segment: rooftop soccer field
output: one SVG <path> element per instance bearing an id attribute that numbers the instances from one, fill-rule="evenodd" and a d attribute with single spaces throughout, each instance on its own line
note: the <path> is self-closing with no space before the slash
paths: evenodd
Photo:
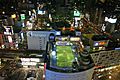
<path id="1" fill-rule="evenodd" d="M 57 66 L 60 67 L 72 67 L 72 61 L 74 60 L 74 56 L 72 52 L 71 46 L 57 46 Z"/>

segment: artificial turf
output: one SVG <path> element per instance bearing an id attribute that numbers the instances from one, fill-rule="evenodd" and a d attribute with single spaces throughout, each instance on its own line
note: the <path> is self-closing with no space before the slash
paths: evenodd
<path id="1" fill-rule="evenodd" d="M 72 61 L 74 60 L 74 56 L 72 51 L 71 46 L 57 46 L 57 66 L 59 67 L 63 67 L 61 68 L 66 67 L 72 67 Z"/>

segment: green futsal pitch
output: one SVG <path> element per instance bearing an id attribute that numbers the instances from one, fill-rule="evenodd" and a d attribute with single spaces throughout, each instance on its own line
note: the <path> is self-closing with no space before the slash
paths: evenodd
<path id="1" fill-rule="evenodd" d="M 72 67 L 72 63 L 74 59 L 74 56 L 72 51 L 71 46 L 57 46 L 57 66 L 60 67 Z"/>

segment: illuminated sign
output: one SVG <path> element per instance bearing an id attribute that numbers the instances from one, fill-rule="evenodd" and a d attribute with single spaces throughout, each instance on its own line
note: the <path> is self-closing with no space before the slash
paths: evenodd
<path id="1" fill-rule="evenodd" d="M 67 41 L 58 41 L 57 40 L 56 45 L 69 45 L 71 44 Z"/>
<path id="2" fill-rule="evenodd" d="M 24 62 L 40 62 L 40 59 L 38 58 L 21 58 L 21 61 Z"/>
<path id="3" fill-rule="evenodd" d="M 4 34 L 9 35 L 13 34 L 13 30 L 12 26 L 4 26 L 4 27 L 6 31 L 5 30 Z"/>
<path id="4" fill-rule="evenodd" d="M 80 37 L 72 37 L 71 36 L 70 41 L 80 41 Z"/>
<path id="5" fill-rule="evenodd" d="M 74 16 L 80 16 L 80 12 L 77 10 L 74 11 Z"/>
<path id="6" fill-rule="evenodd" d="M 12 37 L 10 36 L 8 36 L 8 40 L 10 44 L 11 43 L 14 41 L 12 41 Z"/>
<path id="7" fill-rule="evenodd" d="M 105 21 L 107 21 L 111 23 L 116 23 L 117 19 L 116 17 L 115 19 L 111 18 L 105 17 Z"/>
<path id="8" fill-rule="evenodd" d="M 38 10 L 38 14 L 42 14 L 41 15 L 45 14 L 45 11 Z"/>
<path id="9" fill-rule="evenodd" d="M 22 65 L 36 65 L 38 63 L 34 62 L 22 62 Z"/>
<path id="10" fill-rule="evenodd" d="M 20 14 L 21 18 L 21 20 L 24 20 L 25 18 L 25 14 Z"/>
<path id="11" fill-rule="evenodd" d="M 64 41 L 68 40 L 68 37 L 62 37 L 61 39 Z"/>
<path id="12" fill-rule="evenodd" d="M 107 43 L 105 42 L 99 42 L 99 45 L 105 45 Z"/>
<path id="13" fill-rule="evenodd" d="M 81 36 L 81 32 L 77 31 L 76 32 L 76 36 Z"/>
<path id="14" fill-rule="evenodd" d="M 71 38 L 67 37 L 56 37 L 56 39 L 54 40 L 59 41 L 80 41 L 80 37 L 69 37 Z"/>
<path id="15" fill-rule="evenodd" d="M 56 37 L 56 39 L 54 40 L 59 41 L 67 41 L 68 39 L 68 37 Z"/>
<path id="16" fill-rule="evenodd" d="M 26 25 L 28 29 L 32 29 L 33 25 L 29 20 L 28 22 L 27 20 Z"/>
<path id="17" fill-rule="evenodd" d="M 108 42 L 108 40 L 106 41 L 94 41 L 94 46 L 107 46 Z"/>
<path id="18" fill-rule="evenodd" d="M 14 14 L 10 16 L 12 17 L 10 18 L 16 18 L 16 14 Z"/>

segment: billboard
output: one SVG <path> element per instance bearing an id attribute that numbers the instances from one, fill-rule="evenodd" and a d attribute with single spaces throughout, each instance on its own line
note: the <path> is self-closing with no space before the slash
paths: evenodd
<path id="1" fill-rule="evenodd" d="M 9 35 L 13 34 L 13 27 L 11 26 L 4 26 L 5 30 L 4 33 L 5 35 Z"/>

